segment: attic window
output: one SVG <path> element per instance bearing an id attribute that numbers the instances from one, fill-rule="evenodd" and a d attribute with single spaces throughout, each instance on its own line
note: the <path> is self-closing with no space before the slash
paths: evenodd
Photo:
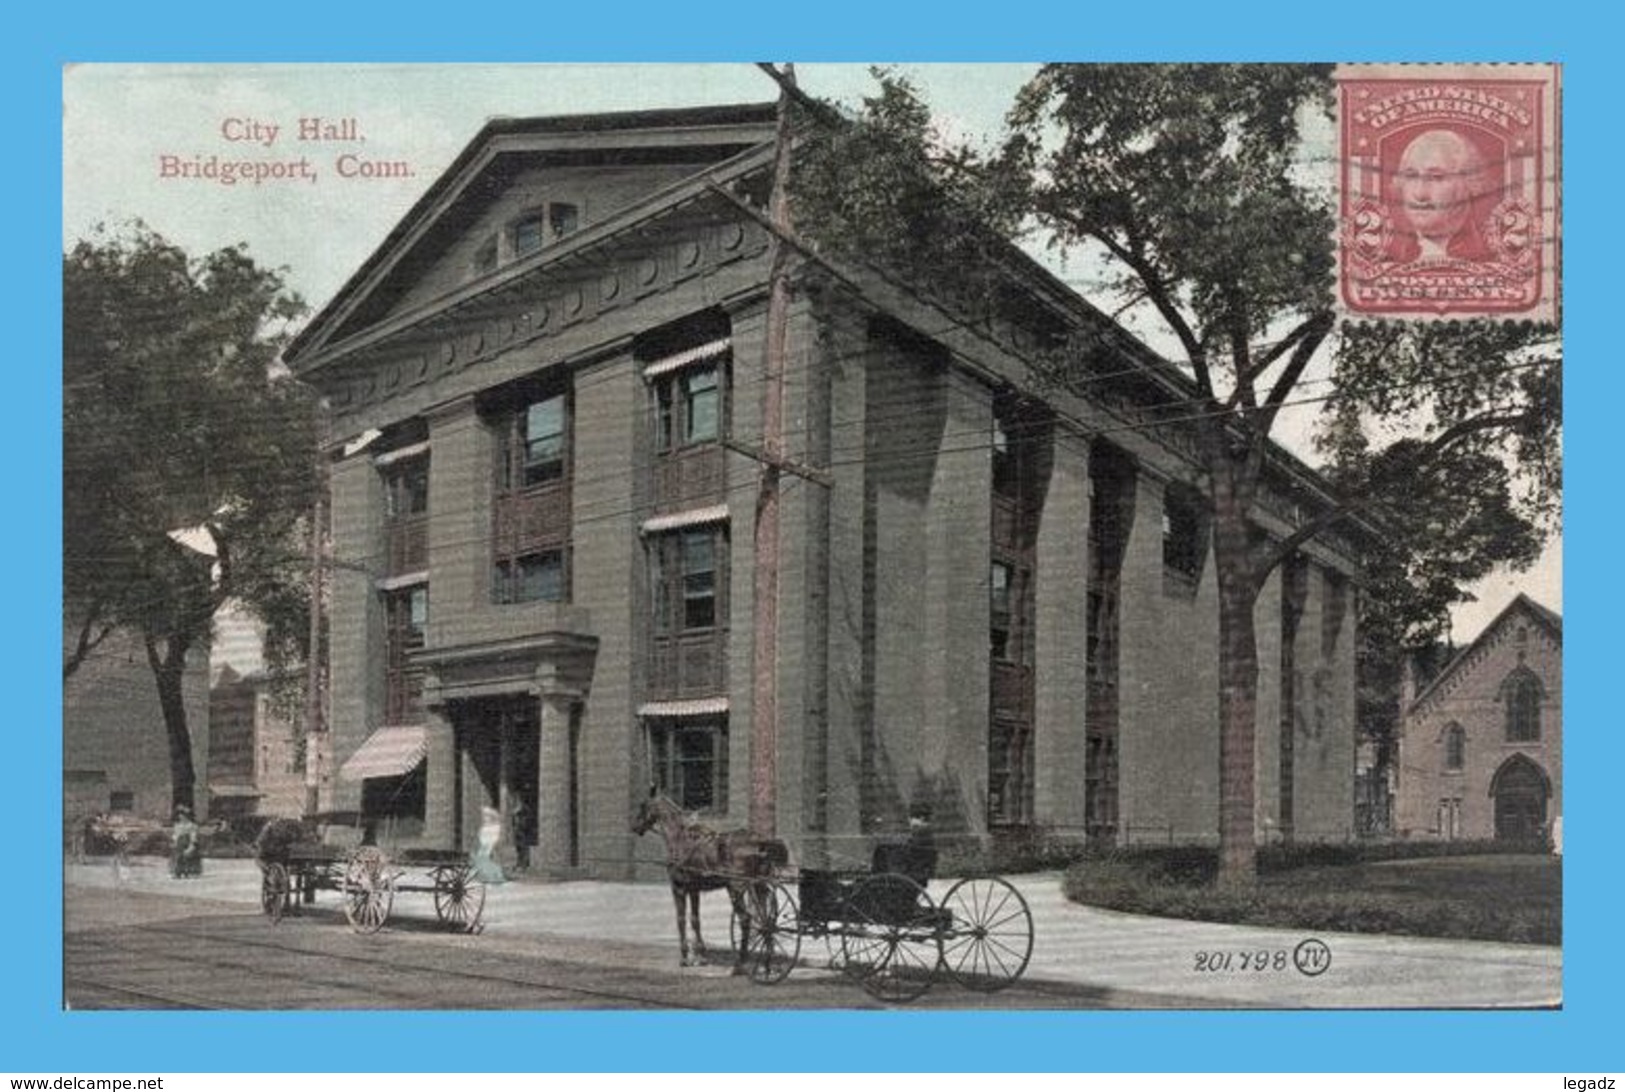
<path id="1" fill-rule="evenodd" d="M 545 236 L 545 219 L 541 214 L 529 216 L 515 223 L 513 230 L 513 250 L 515 258 L 539 249 L 543 244 Z"/>
<path id="2" fill-rule="evenodd" d="M 549 221 L 554 239 L 561 238 L 575 231 L 579 223 L 579 211 L 577 205 L 566 203 L 554 203 L 549 206 Z"/>
<path id="3" fill-rule="evenodd" d="M 484 242 L 476 252 L 472 264 L 472 271 L 475 276 L 482 276 L 495 270 L 498 263 L 498 239 L 493 235 Z"/>
<path id="4" fill-rule="evenodd" d="M 518 259 L 557 241 L 579 228 L 579 210 L 577 205 L 563 202 L 551 202 L 531 208 L 511 224 L 509 235 L 512 258 Z"/>

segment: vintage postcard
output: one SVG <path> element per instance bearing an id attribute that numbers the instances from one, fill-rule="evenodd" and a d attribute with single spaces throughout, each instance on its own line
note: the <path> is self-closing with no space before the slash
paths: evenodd
<path id="1" fill-rule="evenodd" d="M 1564 1004 L 1559 86 L 1554 66 L 1106 65 L 85 65 L 64 69 L 63 1008 L 88 1009 L 1555 1009 Z"/>

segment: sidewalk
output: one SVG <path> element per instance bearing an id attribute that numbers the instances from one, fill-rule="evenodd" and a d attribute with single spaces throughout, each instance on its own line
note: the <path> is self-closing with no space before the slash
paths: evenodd
<path id="1" fill-rule="evenodd" d="M 1198 1009 L 1233 1005 L 1287 1008 L 1432 1008 L 1553 1006 L 1561 1003 L 1561 950 L 1553 947 L 1342 933 L 1315 934 L 1331 951 L 1326 971 L 1311 978 L 1294 969 L 1290 954 L 1309 934 L 1299 931 L 1148 918 L 1077 906 L 1062 897 L 1059 872 L 1013 877 L 1034 918 L 1035 943 L 1024 981 L 1052 981 L 1179 998 Z M 518 941 L 552 937 L 644 946 L 656 957 L 661 949 L 677 964 L 677 936 L 672 898 L 666 885 L 573 881 L 558 883 L 517 882 L 490 888 L 484 912 L 485 938 Z M 71 886 L 97 887 L 219 901 L 258 907 L 259 869 L 251 860 L 207 860 L 203 878 L 171 880 L 161 860 L 139 858 L 119 885 L 107 861 L 65 865 L 65 882 Z M 714 949 L 728 946 L 728 899 L 713 893 L 702 898 L 704 936 Z M 428 894 L 401 894 L 394 915 L 434 917 Z M 1241 953 L 1269 952 L 1265 970 L 1241 970 Z M 823 940 L 808 940 L 802 956 L 815 965 L 824 961 Z M 1211 953 L 1231 953 L 1228 970 L 1197 969 L 1199 964 L 1221 963 Z M 1285 968 L 1276 971 L 1274 953 L 1285 950 Z M 939 899 L 950 884 L 939 881 L 930 890 Z"/>

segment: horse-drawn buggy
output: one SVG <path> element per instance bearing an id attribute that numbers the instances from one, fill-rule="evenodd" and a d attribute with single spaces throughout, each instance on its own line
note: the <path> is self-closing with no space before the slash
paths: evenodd
<path id="1" fill-rule="evenodd" d="M 317 891 L 338 891 L 343 912 L 353 931 L 366 935 L 381 930 L 393 910 L 395 895 L 403 893 L 431 894 L 437 919 L 458 931 L 478 933 L 486 896 L 486 882 L 469 855 L 460 851 L 412 848 L 389 851 L 369 842 L 357 813 L 324 813 L 303 820 L 279 819 L 265 825 L 256 843 L 256 856 L 262 873 L 261 909 L 274 925 L 301 906 L 314 903 Z"/>
<path id="2" fill-rule="evenodd" d="M 700 891 L 726 887 L 733 902 L 732 924 L 737 971 L 764 985 L 780 982 L 802 961 L 802 941 L 823 939 L 827 963 L 880 1000 L 898 1002 L 916 999 L 943 976 L 971 990 L 993 992 L 1011 985 L 1023 975 L 1031 956 L 1034 934 L 1031 912 L 1019 891 L 1001 876 L 972 876 L 954 881 L 937 900 L 929 893 L 937 861 L 936 848 L 919 839 L 876 846 L 868 870 L 786 870 L 789 855 L 782 842 L 753 840 L 743 832 L 718 834 L 691 820 L 671 801 L 655 795 L 646 803 L 634 829 L 638 835 L 657 828 L 665 839 L 684 964 L 692 962 L 685 922 L 685 899 L 693 909 L 696 945 L 700 945 L 698 899 Z"/>

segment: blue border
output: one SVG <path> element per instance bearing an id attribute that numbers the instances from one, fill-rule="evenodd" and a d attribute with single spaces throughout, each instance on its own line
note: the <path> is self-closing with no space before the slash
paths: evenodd
<path id="1" fill-rule="evenodd" d="M 769 1070 L 1557 1070 L 1620 1069 L 1614 1011 L 1621 981 L 1616 820 L 1605 803 L 1621 759 L 1617 719 L 1602 701 L 1602 679 L 1618 672 L 1604 626 L 1619 604 L 1605 497 L 1611 408 L 1620 404 L 1619 364 L 1604 351 L 1604 294 L 1617 279 L 1617 39 L 1554 3 L 1436 5 L 1427 11 L 1383 5 L 1224 4 L 930 6 L 920 15 L 844 0 L 807 5 L 750 4 L 670 5 L 651 13 L 527 5 L 366 12 L 300 0 L 271 6 L 172 5 L 165 11 L 58 5 L 8 34 L 4 75 L 12 162 L 6 180 L 14 244 L 8 328 L 25 332 L 11 358 L 14 399 L 2 439 L 16 488 L 8 550 L 18 609 L 11 614 L 13 758 L 0 804 L 6 834 L 1 1068 L 42 1073 L 173 1071 L 412 1069 L 555 1071 L 706 1069 Z M 1565 1009 L 1552 1013 L 657 1014 L 303 1014 L 195 1016 L 61 1013 L 57 840 L 43 832 L 58 816 L 60 696 L 52 634 L 60 627 L 59 248 L 61 188 L 60 66 L 68 61 L 461 60 L 753 60 L 783 53 L 797 60 L 1254 59 L 1563 60 L 1566 340 L 1580 364 L 1569 372 L 1567 572 L 1585 596 L 1567 596 L 1567 920 Z"/>

